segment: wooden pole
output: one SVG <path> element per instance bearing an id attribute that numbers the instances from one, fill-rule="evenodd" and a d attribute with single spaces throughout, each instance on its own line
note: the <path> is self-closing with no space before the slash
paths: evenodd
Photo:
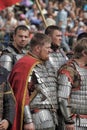
<path id="1" fill-rule="evenodd" d="M 40 12 L 45 25 L 46 28 L 47 26 L 46 20 L 42 12 L 41 7 L 38 0 L 35 0 L 37 6 Z"/>

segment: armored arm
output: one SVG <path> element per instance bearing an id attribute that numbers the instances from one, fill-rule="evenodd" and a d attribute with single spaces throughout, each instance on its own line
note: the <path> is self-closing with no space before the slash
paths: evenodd
<path id="1" fill-rule="evenodd" d="M 72 118 L 71 107 L 68 101 L 70 94 L 72 86 L 70 81 L 69 81 L 67 76 L 63 74 L 60 74 L 58 78 L 58 95 L 59 107 L 65 120 L 65 123 L 68 124 L 74 124 L 74 122 Z"/>
<path id="2" fill-rule="evenodd" d="M 74 122 L 71 115 L 70 109 L 68 105 L 69 105 L 67 99 L 61 98 L 59 98 L 59 106 L 63 116 L 65 120 L 65 124 L 74 124 Z"/>
<path id="3" fill-rule="evenodd" d="M 34 122 L 32 120 L 32 115 L 31 114 L 29 105 L 26 105 L 24 108 L 24 123 L 26 124 Z"/>
<path id="4" fill-rule="evenodd" d="M 29 104 L 26 104 L 24 107 L 24 124 L 28 124 L 33 122 L 31 113 Z M 28 91 L 26 96 L 26 100 L 29 95 L 29 98 L 30 102 L 34 99 L 31 99 L 31 97 L 30 88 L 33 87 L 29 85 L 28 87 Z M 33 83 L 31 83 L 32 81 L 32 75 L 33 71 L 31 71 L 31 73 L 28 79 L 28 83 L 31 84 Z"/>

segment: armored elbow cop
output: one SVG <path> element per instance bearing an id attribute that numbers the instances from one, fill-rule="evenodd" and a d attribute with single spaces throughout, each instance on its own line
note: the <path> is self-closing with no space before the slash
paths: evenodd
<path id="1" fill-rule="evenodd" d="M 3 54 L 0 58 L 1 67 L 2 66 L 8 70 L 8 71 L 12 71 L 11 70 L 13 66 L 12 56 L 4 54 L 4 56 Z"/>
<path id="2" fill-rule="evenodd" d="M 74 122 L 72 118 L 71 119 L 70 107 L 69 107 L 67 99 L 61 98 L 59 98 L 59 103 L 60 109 L 62 113 L 62 115 L 63 115 L 65 120 L 65 124 L 74 124 Z"/>
<path id="3" fill-rule="evenodd" d="M 32 120 L 31 111 L 30 113 L 30 108 L 27 104 L 24 108 L 24 123 L 26 124 L 34 122 Z"/>

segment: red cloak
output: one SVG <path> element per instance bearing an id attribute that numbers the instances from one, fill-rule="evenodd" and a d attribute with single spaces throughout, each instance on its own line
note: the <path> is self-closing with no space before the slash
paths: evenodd
<path id="1" fill-rule="evenodd" d="M 25 56 L 18 61 L 14 66 L 9 77 L 9 81 L 14 93 L 16 100 L 16 110 L 14 122 L 12 128 L 12 130 L 22 130 L 23 128 L 23 115 L 25 102 L 25 98 L 27 93 L 28 77 L 29 77 L 31 71 L 36 64 L 40 63 L 41 62 L 37 59 L 29 55 L 27 55 Z M 27 103 L 28 105 L 29 103 L 29 99 Z"/>

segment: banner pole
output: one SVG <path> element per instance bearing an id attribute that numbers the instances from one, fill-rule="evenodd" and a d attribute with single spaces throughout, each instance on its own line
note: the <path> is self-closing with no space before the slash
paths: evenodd
<path id="1" fill-rule="evenodd" d="M 35 0 L 37 6 L 40 12 L 45 25 L 46 28 L 47 26 L 46 20 L 41 10 L 41 7 L 38 1 L 39 0 Z"/>

